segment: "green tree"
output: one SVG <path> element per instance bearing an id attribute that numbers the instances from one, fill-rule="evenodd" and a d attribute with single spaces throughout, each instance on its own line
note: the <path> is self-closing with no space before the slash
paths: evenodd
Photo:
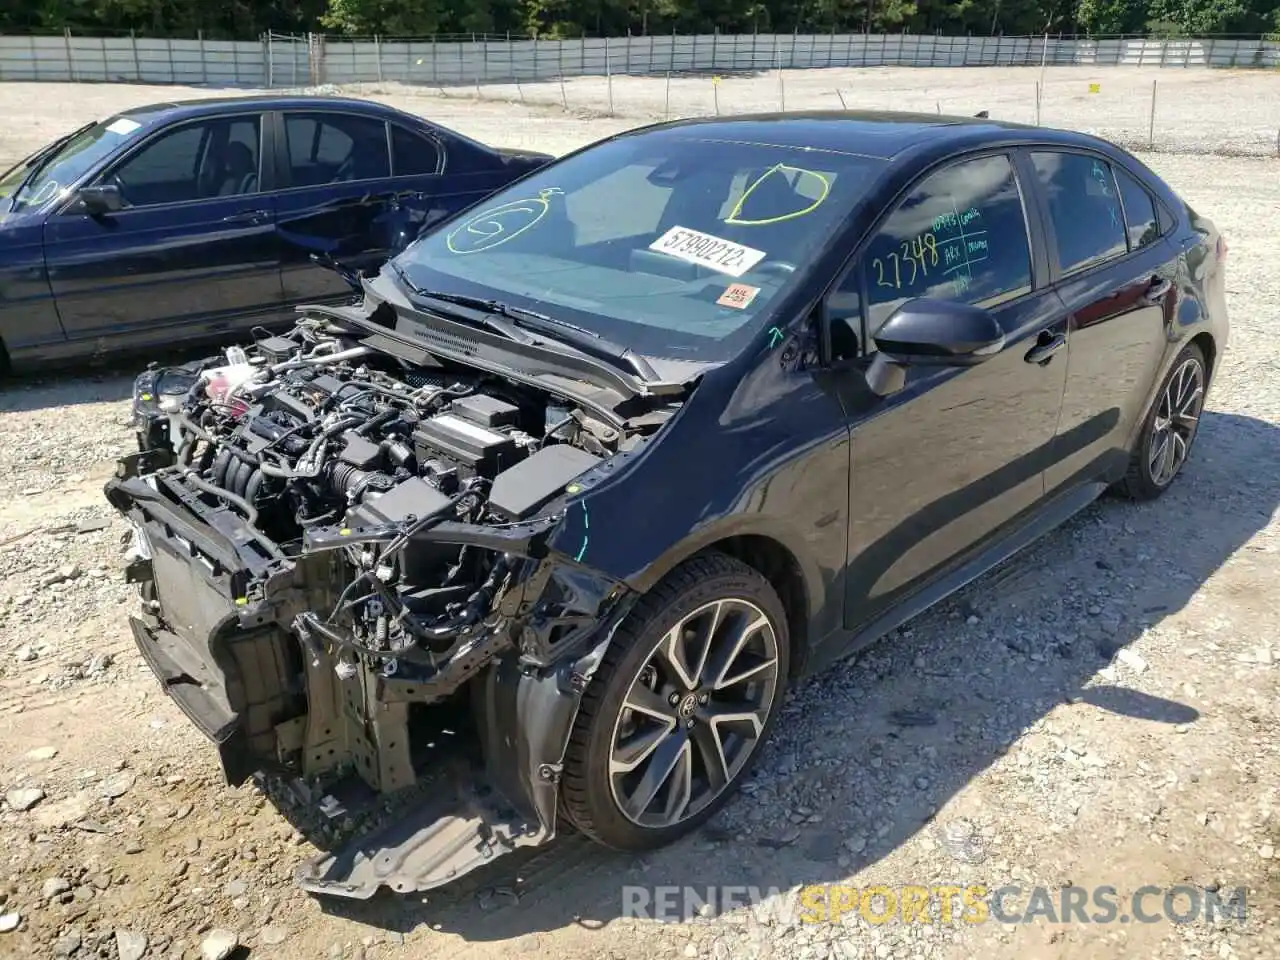
<path id="1" fill-rule="evenodd" d="M 478 33 L 565 37 L 682 32 L 817 32 L 840 31 L 1034 35 L 1046 32 L 1180 35 L 1280 31 L 1280 0 L 228 0 L 217 5 L 195 0 L 0 0 L 0 32 L 88 31 L 163 36 L 192 36 L 198 31 L 211 38 L 253 38 L 267 30 L 298 33 L 312 31 L 349 35 L 417 36 Z"/>

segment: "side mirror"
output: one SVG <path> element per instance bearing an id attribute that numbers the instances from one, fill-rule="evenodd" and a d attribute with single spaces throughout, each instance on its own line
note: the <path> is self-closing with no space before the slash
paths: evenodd
<path id="1" fill-rule="evenodd" d="M 77 196 L 85 212 L 92 216 L 98 216 L 118 211 L 122 209 L 124 205 L 119 187 L 113 184 L 100 184 L 82 187 L 78 190 Z"/>
<path id="2" fill-rule="evenodd" d="M 882 397 L 903 387 L 906 366 L 970 366 L 982 362 L 999 353 L 1005 345 L 1004 332 L 994 315 L 982 308 L 955 301 L 918 298 L 905 302 L 887 319 L 874 336 L 877 352 L 867 373 L 869 386 Z"/>

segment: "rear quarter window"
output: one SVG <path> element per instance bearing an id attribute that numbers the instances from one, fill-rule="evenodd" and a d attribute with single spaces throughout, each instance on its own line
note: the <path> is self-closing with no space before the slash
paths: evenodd
<path id="1" fill-rule="evenodd" d="M 1123 206 L 1130 250 L 1135 250 L 1155 242 L 1163 232 L 1159 225 L 1156 201 L 1146 188 L 1122 168 L 1114 167 L 1113 169 Z"/>

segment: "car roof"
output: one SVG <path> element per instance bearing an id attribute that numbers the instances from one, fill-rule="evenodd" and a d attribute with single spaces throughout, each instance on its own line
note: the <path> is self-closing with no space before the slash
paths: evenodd
<path id="1" fill-rule="evenodd" d="M 986 142 L 997 143 L 1042 142 L 1095 147 L 1100 141 L 1085 134 L 980 117 L 968 117 L 894 111 L 806 111 L 682 119 L 651 125 L 619 136 L 664 132 L 747 143 L 768 144 L 824 150 L 886 160 L 927 145 L 931 152 L 974 147 Z"/>
<path id="2" fill-rule="evenodd" d="M 112 116 L 127 117 L 145 125 L 233 112 L 245 109 L 269 110 L 349 108 L 374 115 L 405 117 L 415 120 L 419 118 L 381 103 L 364 99 L 322 95 L 275 95 L 267 94 L 217 97 L 153 103 L 119 111 Z"/>

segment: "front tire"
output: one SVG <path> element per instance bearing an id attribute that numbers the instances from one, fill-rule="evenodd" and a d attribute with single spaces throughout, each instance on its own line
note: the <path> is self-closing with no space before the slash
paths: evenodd
<path id="1" fill-rule="evenodd" d="M 1120 492 L 1136 500 L 1153 500 L 1164 493 L 1181 471 L 1188 458 L 1197 433 L 1208 380 L 1208 374 L 1204 354 L 1196 344 L 1188 344 L 1177 356 L 1161 386 L 1133 450 L 1127 473 L 1119 485 Z"/>
<path id="2" fill-rule="evenodd" d="M 770 584 L 755 568 L 722 553 L 710 553 L 692 558 L 672 571 L 641 601 L 618 630 L 586 692 L 567 749 L 562 789 L 565 812 L 574 826 L 600 844 L 620 850 L 647 850 L 663 846 L 694 830 L 722 807 L 753 765 L 778 713 L 788 676 L 790 641 L 784 607 Z"/>

